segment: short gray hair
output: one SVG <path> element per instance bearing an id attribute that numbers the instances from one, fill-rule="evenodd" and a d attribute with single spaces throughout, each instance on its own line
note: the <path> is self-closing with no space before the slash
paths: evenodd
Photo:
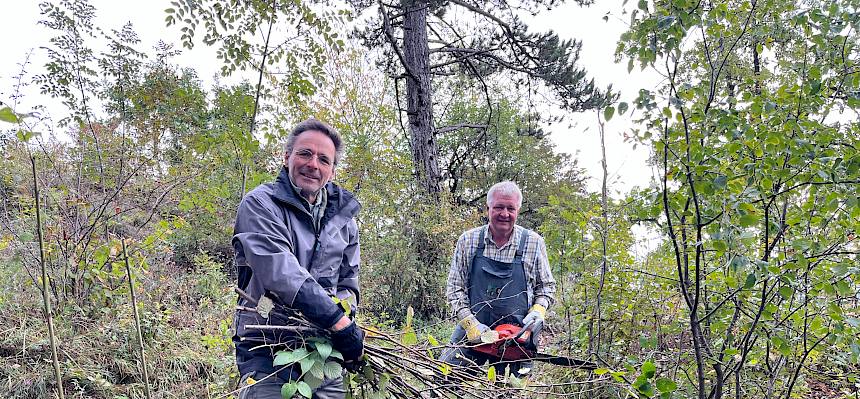
<path id="1" fill-rule="evenodd" d="M 491 205 L 491 201 L 494 195 L 499 194 L 511 196 L 516 195 L 518 198 L 518 208 L 521 208 L 523 199 L 522 193 L 519 187 L 515 182 L 511 181 L 503 181 L 493 185 L 489 190 L 487 194 L 486 202 L 488 207 Z"/>
<path id="2" fill-rule="evenodd" d="M 284 147 L 286 155 L 289 155 L 293 149 L 298 136 L 307 131 L 318 131 L 330 138 L 334 145 L 335 149 L 335 155 L 334 164 L 338 163 L 342 155 L 343 149 L 343 144 L 341 136 L 335 128 L 326 123 L 313 118 L 310 118 L 296 125 L 289 134 Z"/>

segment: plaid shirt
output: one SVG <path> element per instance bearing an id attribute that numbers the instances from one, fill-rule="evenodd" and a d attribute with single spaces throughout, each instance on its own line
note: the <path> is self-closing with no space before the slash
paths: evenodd
<path id="1" fill-rule="evenodd" d="M 462 234 L 458 239 L 447 281 L 446 290 L 447 299 L 455 315 L 461 320 L 471 314 L 468 288 L 472 260 L 478 247 L 481 231 L 485 232 L 485 243 L 484 256 L 497 261 L 508 263 L 513 262 L 520 238 L 527 230 L 516 224 L 511 238 L 501 249 L 493 241 L 487 225 L 469 230 Z M 529 233 L 523 254 L 523 264 L 528 286 L 528 299 L 530 304 L 538 303 L 548 308 L 554 299 L 555 287 L 555 282 L 552 276 L 547 256 L 545 243 L 542 237 L 533 231 Z"/>

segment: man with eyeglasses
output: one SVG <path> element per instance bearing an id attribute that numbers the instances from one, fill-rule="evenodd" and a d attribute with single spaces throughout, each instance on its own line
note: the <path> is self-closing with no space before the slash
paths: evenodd
<path id="1" fill-rule="evenodd" d="M 343 145 L 339 133 L 329 125 L 315 119 L 309 119 L 298 124 L 289 134 L 285 147 L 284 166 L 275 182 L 261 185 L 247 194 L 239 205 L 232 242 L 238 271 L 238 286 L 246 295 L 240 295 L 234 321 L 237 366 L 241 376 L 239 398 L 281 398 L 281 385 L 299 378 L 299 368 L 273 366 L 274 355 L 278 350 L 298 346 L 302 337 L 288 330 L 245 328 L 252 325 L 291 326 L 288 313 L 298 311 L 308 320 L 329 331 L 333 347 L 343 355 L 344 365 L 349 368 L 359 364 L 363 351 L 364 333 L 350 318 L 339 303 L 358 304 L 359 241 L 355 217 L 361 206 L 351 193 L 331 182 Z M 326 378 L 314 389 L 313 398 L 344 398 L 346 392 L 342 378 Z"/>

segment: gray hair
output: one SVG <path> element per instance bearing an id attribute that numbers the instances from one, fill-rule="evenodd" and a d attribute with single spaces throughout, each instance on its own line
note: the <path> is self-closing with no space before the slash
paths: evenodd
<path id="1" fill-rule="evenodd" d="M 487 198 L 486 202 L 488 207 L 491 205 L 491 201 L 495 194 L 500 194 L 510 196 L 516 195 L 518 198 L 518 208 L 521 208 L 523 199 L 522 193 L 519 187 L 515 182 L 511 181 L 503 181 L 493 185 L 489 190 L 487 194 Z"/>
<path id="2" fill-rule="evenodd" d="M 294 147 L 298 136 L 307 131 L 318 131 L 330 138 L 334 145 L 335 149 L 335 155 L 334 164 L 338 163 L 342 155 L 343 149 L 343 144 L 341 136 L 335 128 L 326 123 L 313 118 L 310 118 L 297 124 L 288 135 L 284 148 L 287 155 L 291 153 Z"/>

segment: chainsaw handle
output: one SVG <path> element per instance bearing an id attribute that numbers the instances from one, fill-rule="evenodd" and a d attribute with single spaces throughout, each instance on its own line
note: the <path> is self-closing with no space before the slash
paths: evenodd
<path id="1" fill-rule="evenodd" d="M 536 347 L 535 336 L 541 332 L 543 325 L 543 320 L 538 319 L 532 321 L 523 327 L 513 338 L 516 342 L 521 343 L 528 344 L 531 346 Z"/>
<path id="2" fill-rule="evenodd" d="M 520 338 L 524 336 L 525 334 L 525 336 L 524 340 L 528 340 L 532 328 L 536 323 L 535 319 L 529 323 L 522 327 L 522 328 L 512 339 L 517 341 L 518 342 L 519 342 Z"/>

